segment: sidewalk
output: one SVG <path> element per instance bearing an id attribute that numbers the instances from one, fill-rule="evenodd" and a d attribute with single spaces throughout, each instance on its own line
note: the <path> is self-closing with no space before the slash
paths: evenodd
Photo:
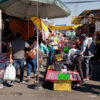
<path id="1" fill-rule="evenodd" d="M 32 78 L 30 82 L 29 83 L 21 84 L 19 83 L 19 79 L 16 79 L 15 85 L 12 87 L 7 87 L 5 86 L 4 88 L 0 89 L 0 100 L 48 100 L 46 99 L 51 100 L 67 100 L 65 99 L 72 100 L 92 100 L 97 99 L 95 100 L 100 100 L 100 65 L 97 63 L 93 63 L 93 75 L 94 75 L 92 80 L 88 80 L 84 86 L 74 88 L 71 92 L 61 91 L 54 91 L 49 89 L 45 87 L 46 88 L 41 87 L 43 88 L 34 88 L 33 86 L 34 82 L 33 73 L 31 74 Z M 45 72 L 45 69 L 44 68 L 40 68 L 41 72 L 40 70 L 40 82 L 43 83 L 44 81 L 44 76 L 43 76 Z M 25 72 L 25 76 L 24 77 L 26 81 L 26 70 Z"/>

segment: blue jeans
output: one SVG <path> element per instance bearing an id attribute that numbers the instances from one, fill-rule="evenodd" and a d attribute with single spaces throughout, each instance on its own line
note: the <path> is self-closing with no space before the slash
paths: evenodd
<path id="1" fill-rule="evenodd" d="M 30 76 L 32 67 L 33 67 L 33 73 L 36 74 L 37 64 L 37 57 L 36 55 L 34 59 L 28 59 L 26 60 L 28 69 L 27 72 L 27 76 Z"/>
<path id="2" fill-rule="evenodd" d="M 24 58 L 20 59 L 14 59 L 14 66 L 17 71 L 18 65 L 19 63 L 20 69 L 20 81 L 23 81 L 24 75 Z"/>
<path id="3" fill-rule="evenodd" d="M 89 77 L 89 65 L 90 57 L 85 57 L 84 59 L 84 63 L 86 70 L 86 77 Z"/>

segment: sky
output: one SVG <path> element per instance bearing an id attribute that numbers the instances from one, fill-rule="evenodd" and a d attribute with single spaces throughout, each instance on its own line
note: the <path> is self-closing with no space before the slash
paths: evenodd
<path id="1" fill-rule="evenodd" d="M 71 15 L 67 17 L 63 18 L 51 19 L 50 22 L 54 25 L 61 25 L 66 24 L 67 25 L 71 25 L 71 17 L 73 16 L 77 16 L 85 10 L 96 9 L 100 9 L 100 2 L 90 2 L 88 3 L 81 3 L 75 4 L 77 3 L 73 4 L 67 4 L 65 3 L 68 8 L 70 9 L 71 13 Z M 63 2 L 70 2 L 73 1 L 71 2 L 80 1 L 90 1 L 88 0 L 60 0 Z M 94 0 L 89 0 L 92 1 L 96 1 Z"/>

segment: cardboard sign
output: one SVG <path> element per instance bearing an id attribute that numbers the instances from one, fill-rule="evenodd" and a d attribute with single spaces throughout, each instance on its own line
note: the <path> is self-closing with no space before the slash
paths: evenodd
<path id="1" fill-rule="evenodd" d="M 63 73 L 59 73 L 58 76 L 58 80 L 69 80 L 69 74 Z"/>

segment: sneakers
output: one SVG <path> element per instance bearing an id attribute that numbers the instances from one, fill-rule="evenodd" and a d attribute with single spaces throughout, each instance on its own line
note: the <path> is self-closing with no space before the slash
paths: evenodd
<path id="1" fill-rule="evenodd" d="M 7 81 L 6 84 L 9 88 L 10 87 L 14 86 L 14 81 Z"/>
<path id="2" fill-rule="evenodd" d="M 76 86 L 81 86 L 85 84 L 84 80 L 83 82 L 78 83 Z"/>
<path id="3" fill-rule="evenodd" d="M 13 86 L 14 86 L 14 82 L 11 82 L 10 85 Z"/>
<path id="4" fill-rule="evenodd" d="M 3 84 L 0 83 L 0 88 L 3 88 Z"/>
<path id="5" fill-rule="evenodd" d="M 87 78 L 82 78 L 85 80 L 89 80 L 89 77 L 85 77 Z"/>
<path id="6" fill-rule="evenodd" d="M 26 82 L 29 82 L 31 80 L 30 76 L 28 76 Z"/>
<path id="7" fill-rule="evenodd" d="M 27 82 L 29 82 L 31 79 L 28 78 L 26 81 Z"/>
<path id="8" fill-rule="evenodd" d="M 26 82 L 24 81 L 20 81 L 21 84 L 24 84 Z"/>

